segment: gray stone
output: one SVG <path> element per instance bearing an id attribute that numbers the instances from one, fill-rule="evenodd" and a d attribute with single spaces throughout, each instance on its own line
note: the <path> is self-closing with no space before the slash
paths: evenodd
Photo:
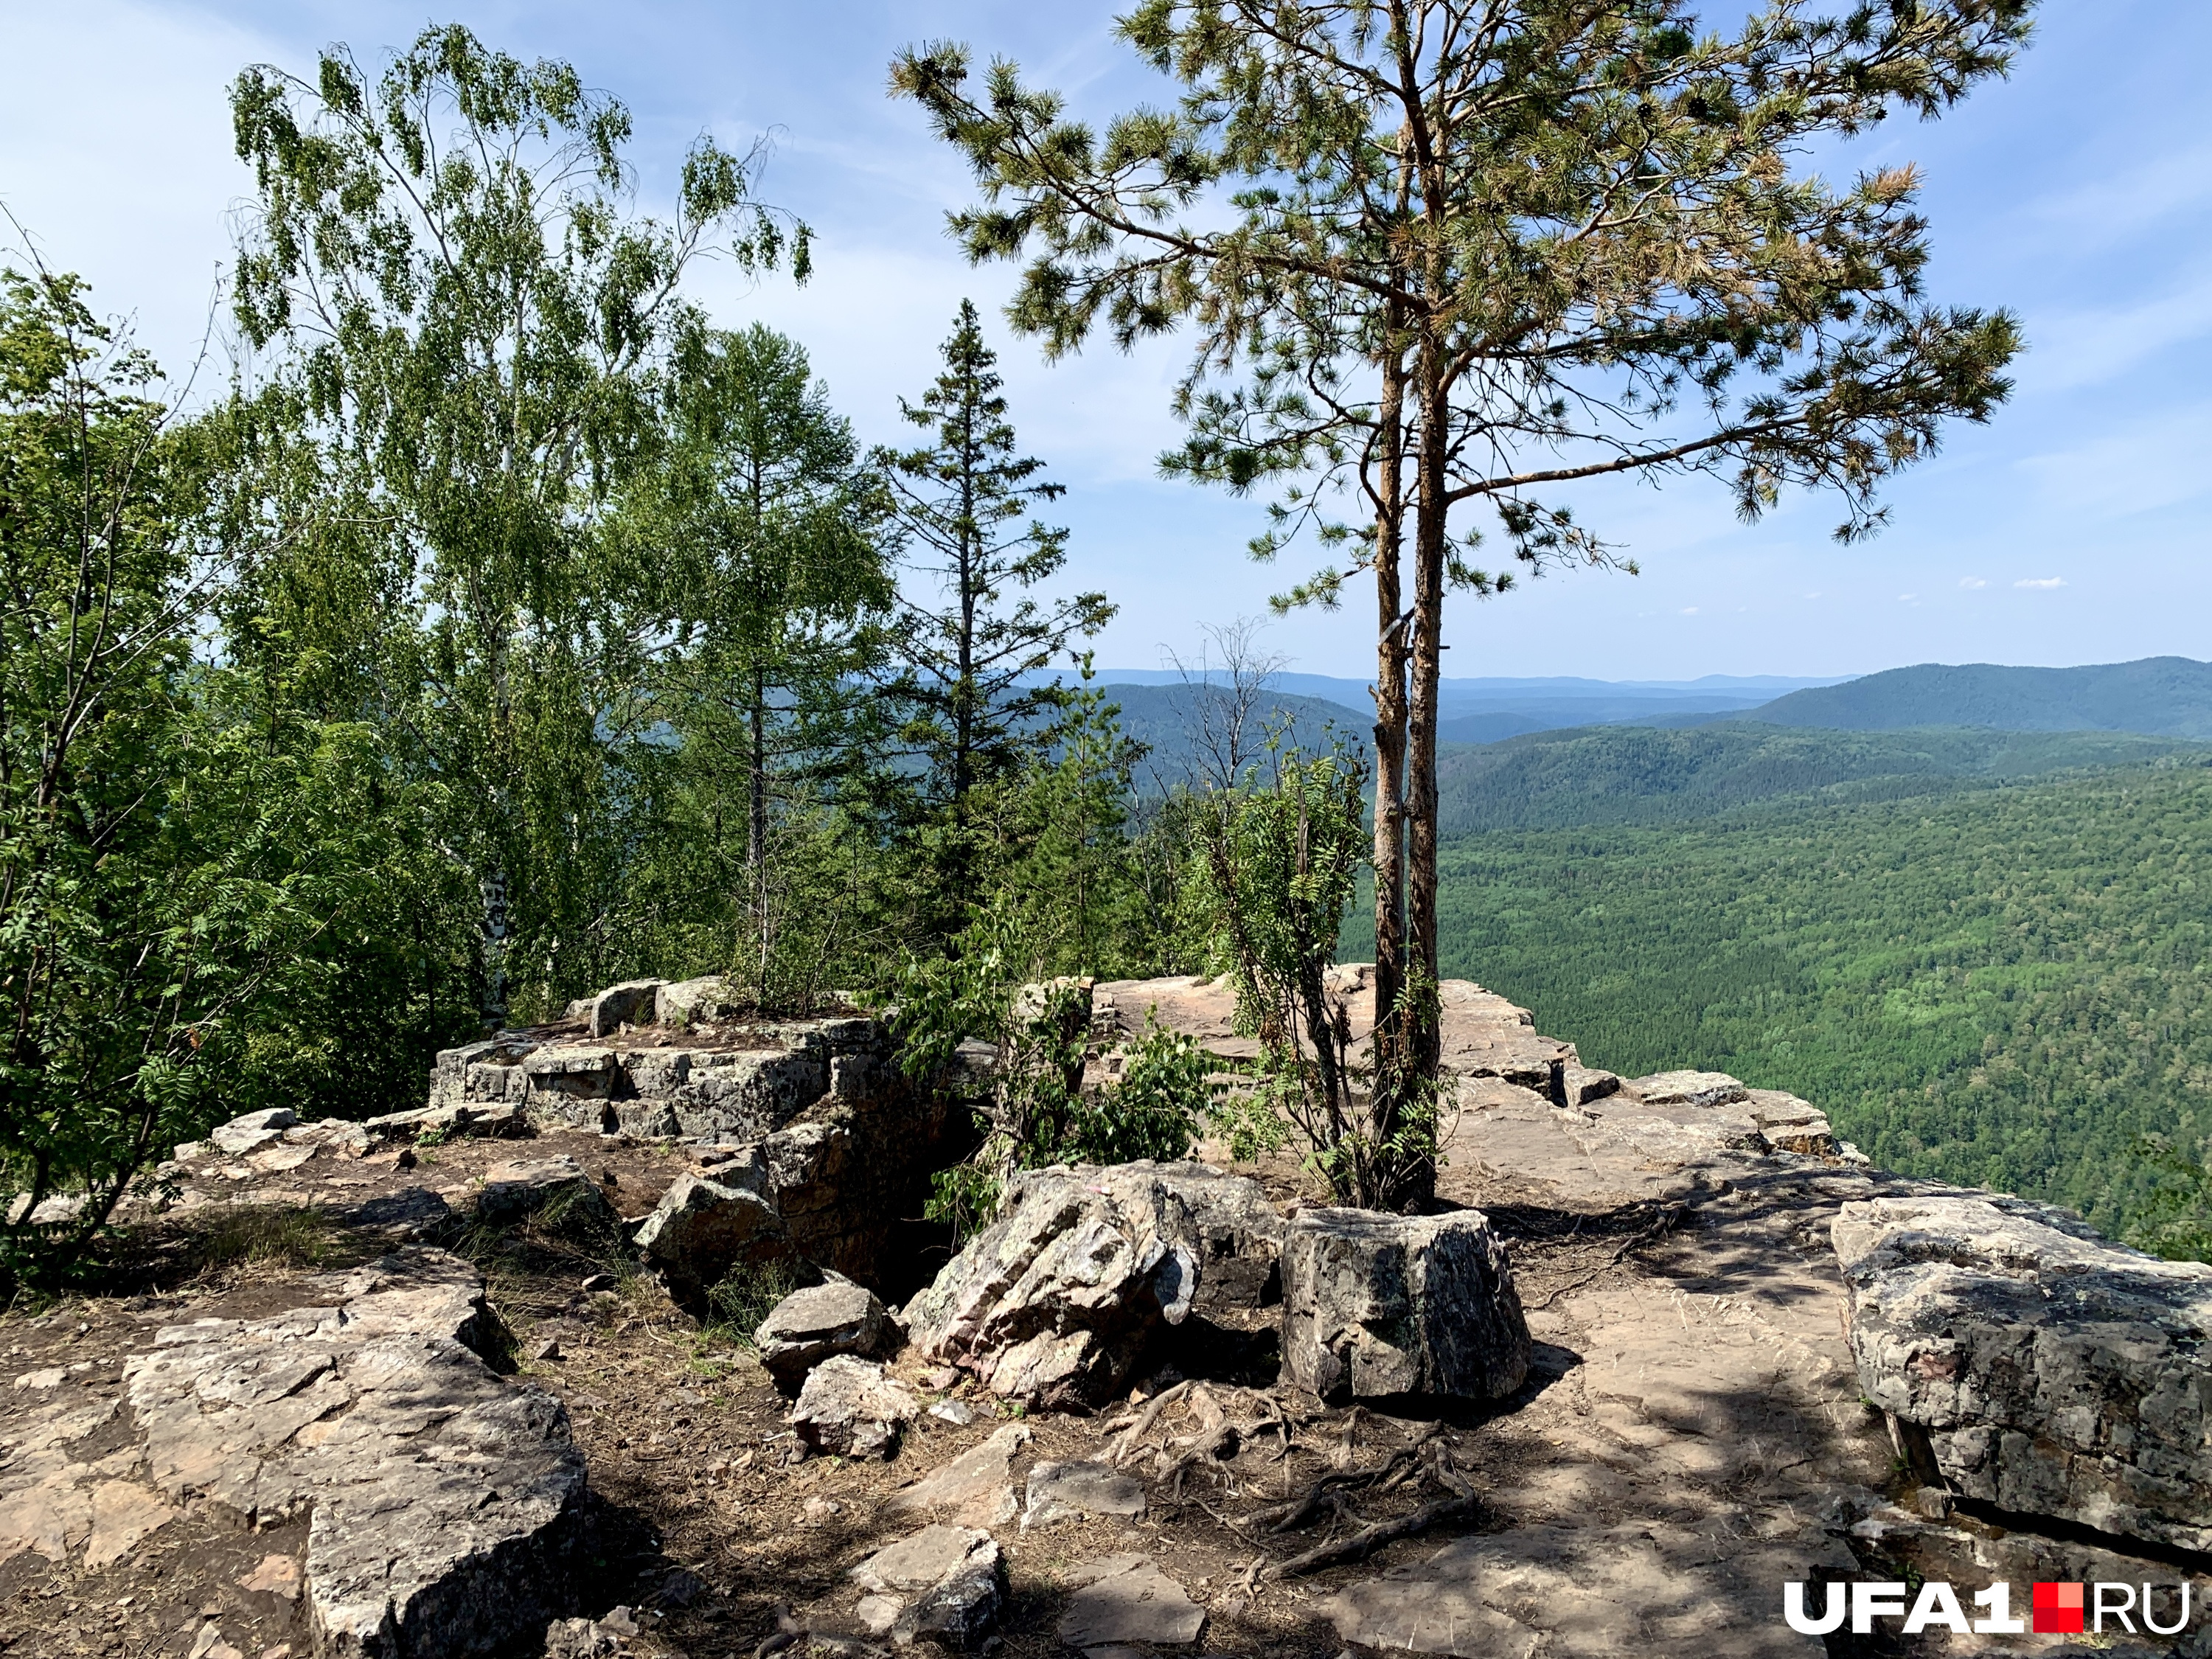
<path id="1" fill-rule="evenodd" d="M 410 1143 L 429 1135 L 445 1138 L 502 1138 L 527 1134 L 530 1126 L 520 1105 L 454 1103 L 375 1116 L 357 1126 L 363 1133 L 367 1147 Z"/>
<path id="2" fill-rule="evenodd" d="M 1267 1306 L 1279 1299 L 1279 1259 L 1285 1224 L 1258 1182 L 1195 1162 L 1139 1161 L 1109 1166 L 1077 1165 L 1065 1173 L 1079 1182 L 1113 1195 L 1142 1226 L 1185 1249 L 1197 1265 L 1198 1280 L 1192 1304 L 1200 1310 Z M 1030 1182 L 1055 1171 L 1021 1178 Z"/>
<path id="3" fill-rule="evenodd" d="M 1015 1506 L 1010 1482 L 1012 1460 L 1030 1443 L 1033 1433 L 1025 1424 L 1007 1424 L 913 1485 L 893 1493 L 884 1506 L 892 1516 L 950 1512 L 958 1518 L 973 1518 L 975 1524 L 998 1524 L 996 1516 L 1010 1516 Z"/>
<path id="4" fill-rule="evenodd" d="M 411 1186 L 330 1211 L 333 1221 L 350 1230 L 377 1235 L 395 1243 L 415 1242 L 439 1231 L 452 1218 L 453 1211 L 441 1194 L 423 1187 Z"/>
<path id="5" fill-rule="evenodd" d="M 657 994 L 663 982 L 656 980 L 641 980 L 617 984 L 599 993 L 592 1000 L 588 1018 L 588 1033 L 593 1039 L 615 1035 L 623 1025 L 647 1024 L 654 1018 Z"/>
<path id="6" fill-rule="evenodd" d="M 1146 1511 L 1146 1490 L 1137 1479 L 1116 1473 L 1106 1464 L 1089 1462 L 1039 1462 L 1029 1477 L 1022 1528 L 1024 1532 L 1061 1521 L 1106 1516 L 1139 1517 Z"/>
<path id="7" fill-rule="evenodd" d="M 981 1530 L 937 1524 L 876 1553 L 852 1571 L 851 1577 L 871 1594 L 856 1611 L 872 1634 L 889 1633 L 896 1644 L 906 1647 L 920 1638 L 963 1652 L 978 1647 L 995 1627 L 1005 1606 L 1007 1587 L 1006 1564 L 999 1546 Z"/>
<path id="8" fill-rule="evenodd" d="M 1865 1395 L 1924 1442 L 1936 1471 L 1955 1494 L 2026 1514 L 2054 1516 L 2111 1533 L 2194 1551 L 2212 1547 L 2212 1265 L 2160 1261 L 2107 1242 L 2066 1212 L 1995 1195 L 1880 1199 L 1844 1206 L 1832 1230 L 1848 1291 L 1852 1354 Z"/>
<path id="9" fill-rule="evenodd" d="M 696 1312 L 705 1310 L 708 1291 L 738 1268 L 791 1259 L 789 1236 L 774 1204 L 756 1192 L 687 1175 L 678 1177 L 636 1233 L 635 1242 L 650 1264 L 660 1272 L 677 1301 Z"/>
<path id="10" fill-rule="evenodd" d="M 618 1056 L 612 1048 L 569 1045 L 550 1045 L 536 1050 L 522 1060 L 520 1069 L 533 1103 L 544 1097 L 546 1109 L 568 1121 L 574 1116 L 578 1102 L 606 1102 L 614 1097 L 623 1073 Z"/>
<path id="11" fill-rule="evenodd" d="M 746 1006 L 724 975 L 708 975 L 660 985 L 656 994 L 654 1021 L 661 1026 L 684 1029 L 699 1024 L 709 1024 L 739 1015 Z"/>
<path id="12" fill-rule="evenodd" d="M 206 1139 L 226 1153 L 240 1157 L 283 1139 L 283 1133 L 298 1123 L 297 1115 L 286 1108 L 271 1108 L 244 1115 L 210 1130 Z"/>
<path id="13" fill-rule="evenodd" d="M 1007 1214 L 970 1242 L 906 1308 L 902 1320 L 922 1356 L 962 1366 L 1000 1395 L 1038 1407 L 1096 1405 L 1121 1387 L 1158 1324 L 1180 1321 L 1189 1307 L 1199 1269 L 1188 1247 L 1160 1236 L 1156 1212 L 1167 1198 L 1129 1204 L 1062 1168 L 1033 1172 L 1011 1184 Z"/>
<path id="14" fill-rule="evenodd" d="M 478 1218 L 494 1225 L 509 1225 L 558 1205 L 565 1217 L 586 1218 L 612 1228 L 617 1219 L 603 1193 L 573 1156 L 561 1155 L 550 1158 L 504 1161 L 489 1167 L 476 1204 Z"/>
<path id="15" fill-rule="evenodd" d="M 829 1455 L 890 1457 L 895 1450 L 900 1431 L 920 1414 L 919 1400 L 903 1382 L 886 1376 L 882 1365 L 842 1354 L 823 1362 L 809 1372 L 789 1419 L 801 1443 L 811 1451 Z"/>
<path id="16" fill-rule="evenodd" d="M 759 1360 L 780 1386 L 796 1389 L 811 1370 L 835 1354 L 869 1357 L 883 1352 L 895 1334 L 886 1311 L 878 1298 L 865 1287 L 841 1279 L 799 1290 L 781 1301 L 756 1330 L 755 1338 Z"/>
<path id="17" fill-rule="evenodd" d="M 1097 1559 L 1076 1568 L 1073 1574 L 1083 1584 L 1069 1598 L 1057 1627 L 1061 1640 L 1069 1646 L 1085 1649 L 1122 1644 L 1179 1645 L 1196 1642 L 1206 1620 L 1205 1609 L 1190 1601 L 1179 1584 L 1144 1555 L 1122 1554 Z"/>
<path id="18" fill-rule="evenodd" d="M 561 1401 L 541 1389 L 501 1380 L 470 1347 L 489 1323 L 476 1270 L 442 1251 L 409 1248 L 354 1273 L 308 1282 L 312 1304 L 259 1321 L 210 1320 L 159 1330 L 154 1350 L 125 1364 L 128 1395 L 151 1483 L 169 1498 L 212 1503 L 251 1526 L 270 1527 L 307 1515 L 306 1607 L 319 1655 L 385 1659 L 423 1653 L 483 1654 L 505 1649 L 561 1613 L 582 1533 L 585 1470 Z"/>
<path id="19" fill-rule="evenodd" d="M 1425 1217 L 1397 1217 L 1359 1209 L 1323 1208 L 1304 1211 L 1291 1223 L 1283 1249 L 1283 1379 L 1322 1397 L 1421 1395 L 1480 1401 L 1504 1397 L 1521 1387 L 1530 1363 L 1531 1343 L 1504 1245 L 1480 1212 L 1465 1210 Z"/>
<path id="20" fill-rule="evenodd" d="M 1746 1101 L 1749 1092 L 1739 1080 L 1723 1073 L 1679 1069 L 1637 1079 L 1626 1087 L 1646 1105 L 1718 1106 Z"/>

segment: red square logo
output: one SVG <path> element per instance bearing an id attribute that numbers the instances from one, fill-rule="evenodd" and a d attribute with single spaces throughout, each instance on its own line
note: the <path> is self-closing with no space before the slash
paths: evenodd
<path id="1" fill-rule="evenodd" d="M 2084 1585 L 2080 1583 L 2035 1583 L 2033 1587 L 2032 1629 L 2036 1633 L 2082 1633 L 2084 1630 Z"/>

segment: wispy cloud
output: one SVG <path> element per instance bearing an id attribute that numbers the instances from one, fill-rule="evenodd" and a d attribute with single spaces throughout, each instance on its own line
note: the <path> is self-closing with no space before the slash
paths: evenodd
<path id="1" fill-rule="evenodd" d="M 1974 576 L 1961 577 L 1958 583 L 1959 588 L 1970 590 L 1984 588 L 1988 586 L 1987 580 Z"/>
<path id="2" fill-rule="evenodd" d="M 2212 447 L 2212 403 L 2174 409 L 2108 429 L 2103 434 L 2069 449 L 2027 457 L 2014 464 L 2037 479 L 2040 494 L 2049 506 L 2107 519 L 2171 507 L 2212 492 L 2212 469 L 2205 468 L 2204 455 Z"/>
<path id="3" fill-rule="evenodd" d="M 2016 589 L 2050 590 L 2066 586 L 2067 583 L 2063 577 L 2053 576 L 2046 578 L 2033 578 L 2018 580 L 2014 585 Z"/>

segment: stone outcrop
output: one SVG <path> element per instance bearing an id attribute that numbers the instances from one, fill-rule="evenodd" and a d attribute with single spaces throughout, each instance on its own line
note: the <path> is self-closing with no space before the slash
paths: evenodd
<path id="1" fill-rule="evenodd" d="M 754 1332 L 758 1360 L 781 1388 L 796 1390 L 814 1367 L 840 1353 L 867 1358 L 896 1346 L 896 1328 L 881 1301 L 868 1289 L 842 1279 L 796 1291 L 776 1305 Z"/>
<path id="2" fill-rule="evenodd" d="M 883 1021 L 853 1012 L 785 1021 L 751 1015 L 726 981 L 712 976 L 679 981 L 641 981 L 614 987 L 571 1006 L 568 1018 L 441 1052 L 431 1077 L 428 1113 L 510 1111 L 520 1124 L 679 1139 L 757 1152 L 768 1176 L 760 1188 L 801 1257 L 859 1279 L 880 1279 L 899 1217 L 918 1214 L 931 1171 L 958 1154 L 945 1149 L 952 1129 L 941 1093 L 912 1087 L 899 1067 L 894 1039 Z"/>
<path id="3" fill-rule="evenodd" d="M 1965 1196 L 1877 1199 L 1844 1206 L 1832 1233 L 1850 1296 L 1852 1352 L 1866 1396 L 1923 1441 L 1936 1475 L 1956 1494 L 2021 1514 L 2054 1516 L 2116 1534 L 2195 1551 L 2212 1549 L 2212 1265 L 2162 1261 L 2106 1242 L 2067 1212 L 2012 1198 Z"/>
<path id="4" fill-rule="evenodd" d="M 895 1451 L 900 1431 L 920 1414 L 919 1401 L 907 1384 L 886 1375 L 882 1365 L 845 1355 L 832 1358 L 809 1371 L 790 1417 L 801 1443 L 810 1451 L 829 1455 L 888 1458 Z"/>
<path id="5" fill-rule="evenodd" d="M 1188 1247 L 1164 1233 L 1158 1217 L 1177 1202 L 1163 1182 L 1137 1179 L 1120 1196 L 1063 1167 L 1024 1173 L 1009 1183 L 1005 1214 L 970 1242 L 903 1310 L 909 1339 L 923 1356 L 968 1370 L 998 1395 L 1036 1406 L 1097 1404 L 1121 1385 L 1157 1327 L 1184 1318 L 1197 1288 L 1199 1263 Z"/>
<path id="6" fill-rule="evenodd" d="M 501 1381 L 471 1348 L 487 1321 L 479 1279 L 471 1266 L 441 1251 L 409 1248 L 358 1272 L 311 1283 L 309 1304 L 272 1317 L 166 1327 L 125 1371 L 149 1487 L 168 1504 L 209 1501 L 261 1528 L 309 1516 L 303 1590 L 319 1654 L 389 1659 L 425 1653 L 476 1654 L 498 1651 L 562 1613 L 570 1554 L 581 1544 L 585 1470 L 562 1405 L 544 1390 Z"/>
<path id="7" fill-rule="evenodd" d="M 489 1168 L 476 1203 L 478 1219 L 495 1225 L 507 1225 L 547 1212 L 611 1231 L 618 1221 L 605 1197 L 574 1157 L 563 1155 L 548 1158 L 504 1161 Z"/>
<path id="8" fill-rule="evenodd" d="M 1463 1211 L 1429 1217 L 1399 1217 L 1358 1210 L 1325 1208 L 1300 1212 L 1288 1228 L 1282 1251 L 1284 1380 L 1321 1397 L 1425 1395 L 1477 1401 L 1499 1399 L 1518 1389 L 1530 1365 L 1530 1340 L 1504 1244 L 1480 1212 Z"/>

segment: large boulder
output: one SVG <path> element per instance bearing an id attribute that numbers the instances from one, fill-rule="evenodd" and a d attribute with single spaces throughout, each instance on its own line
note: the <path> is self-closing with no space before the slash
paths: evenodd
<path id="1" fill-rule="evenodd" d="M 1831 1230 L 1848 1290 L 1852 1354 L 1864 1394 L 1924 1446 L 1936 1474 L 1957 1494 L 2020 1513 L 2057 1517 L 2108 1532 L 2195 1551 L 2212 1549 L 2212 1265 L 2163 1261 L 2108 1243 L 2067 1212 L 2012 1198 L 1960 1196 L 1878 1199 L 1843 1206 Z"/>
<path id="2" fill-rule="evenodd" d="M 596 1039 L 617 1034 L 624 1024 L 637 1025 L 651 1023 L 654 1018 L 657 995 L 663 982 L 656 980 L 642 980 L 614 985 L 597 994 L 591 1000 L 587 1016 L 589 1035 Z"/>
<path id="3" fill-rule="evenodd" d="M 1112 1195 L 1145 1227 L 1188 1252 L 1199 1267 L 1194 1305 L 1201 1310 L 1225 1307 L 1255 1308 L 1279 1300 L 1279 1261 L 1285 1224 L 1257 1182 L 1199 1163 L 1141 1160 L 1112 1166 L 1078 1165 L 1066 1172 L 1075 1180 Z"/>
<path id="4" fill-rule="evenodd" d="M 1480 1401 L 1500 1398 L 1519 1389 L 1531 1362 L 1530 1340 L 1504 1244 L 1480 1212 L 1465 1210 L 1432 1216 L 1401 1217 L 1345 1207 L 1304 1210 L 1291 1221 L 1282 1249 L 1284 1380 L 1322 1397 L 1423 1395 Z"/>
<path id="5" fill-rule="evenodd" d="M 1121 1387 L 1160 1322 L 1179 1323 L 1188 1312 L 1197 1285 L 1198 1263 L 1188 1247 L 1164 1233 L 1157 1217 L 1173 1199 L 1150 1188 L 1140 1203 L 1064 1168 L 1032 1172 L 1009 1184 L 1007 1212 L 970 1242 L 905 1309 L 902 1321 L 923 1356 L 968 1369 L 996 1394 L 1035 1406 L 1097 1404 Z"/>
<path id="6" fill-rule="evenodd" d="M 217 1149 L 234 1156 L 249 1153 L 283 1139 L 283 1132 L 299 1123 L 295 1113 L 286 1108 L 271 1108 L 244 1115 L 212 1129 L 207 1138 Z"/>
<path id="7" fill-rule="evenodd" d="M 895 1329 L 881 1301 L 866 1287 L 840 1279 L 799 1290 L 781 1301 L 757 1328 L 754 1338 L 760 1362 L 781 1387 L 795 1390 L 812 1369 L 835 1355 L 874 1356 L 895 1344 Z"/>
<path id="8" fill-rule="evenodd" d="M 793 1254 L 789 1238 L 775 1205 L 758 1190 L 686 1174 L 677 1178 L 639 1230 L 634 1241 L 649 1264 L 660 1273 L 673 1298 L 696 1313 L 706 1309 L 708 1292 L 737 1269 L 790 1261 Z"/>
<path id="9" fill-rule="evenodd" d="M 476 1269 L 443 1251 L 407 1248 L 355 1273 L 310 1283 L 303 1306 L 254 1321 L 211 1319 L 159 1330 L 152 1351 L 126 1363 L 128 1400 L 150 1484 L 165 1500 L 219 1506 L 246 1527 L 273 1528 L 306 1516 L 305 1604 L 317 1654 L 356 1659 L 504 1652 L 568 1609 L 585 1534 L 585 1468 L 560 1401 L 543 1389 L 501 1379 L 471 1349 L 490 1326 Z"/>

